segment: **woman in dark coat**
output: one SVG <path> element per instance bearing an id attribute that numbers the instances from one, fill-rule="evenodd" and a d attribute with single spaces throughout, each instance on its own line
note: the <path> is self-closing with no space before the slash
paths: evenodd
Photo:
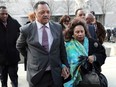
<path id="1" fill-rule="evenodd" d="M 74 73 L 77 66 L 78 67 L 80 65 L 81 61 L 80 62 L 81 58 L 80 56 L 86 56 L 88 61 L 87 60 L 88 66 L 88 70 L 91 71 L 92 69 L 92 65 L 94 65 L 95 69 L 98 74 L 101 72 L 101 67 L 104 63 L 106 58 L 106 55 L 104 47 L 97 41 L 91 38 L 89 38 L 89 36 L 88 32 L 84 23 L 79 21 L 74 21 L 72 24 L 72 25 L 68 32 L 69 33 L 68 36 L 69 34 L 68 40 L 70 40 L 66 42 L 65 47 L 66 45 L 67 57 L 70 67 L 71 79 L 72 80 L 67 81 L 69 82 L 64 83 L 64 87 L 76 87 L 74 83 L 76 82 L 74 81 L 78 81 L 75 83 L 79 83 L 82 79 L 81 75 L 79 70 L 76 70 L 76 73 Z M 77 79 L 79 80 L 76 80 Z"/>

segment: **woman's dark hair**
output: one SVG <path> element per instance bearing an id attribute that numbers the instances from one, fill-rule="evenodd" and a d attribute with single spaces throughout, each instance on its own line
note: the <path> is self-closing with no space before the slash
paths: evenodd
<path id="1" fill-rule="evenodd" d="M 39 1 L 34 5 L 33 9 L 36 10 L 37 9 L 39 4 L 47 4 L 49 8 L 49 4 L 47 2 L 43 1 Z"/>
<path id="2" fill-rule="evenodd" d="M 62 26 L 64 30 L 65 26 L 63 24 L 64 21 L 67 21 L 67 17 L 68 18 L 70 22 L 71 19 L 69 15 L 64 15 L 60 18 L 59 22 Z"/>
<path id="3" fill-rule="evenodd" d="M 90 11 L 90 13 L 92 13 L 95 17 L 95 12 L 94 11 Z"/>
<path id="4" fill-rule="evenodd" d="M 67 32 L 68 36 L 67 40 L 68 39 L 69 42 L 73 37 L 72 37 L 74 32 L 74 28 L 79 25 L 83 26 L 83 27 L 85 31 L 85 36 L 89 38 L 90 36 L 89 32 L 88 31 L 85 23 L 81 21 L 74 19 L 72 22 L 72 24 L 69 30 Z"/>

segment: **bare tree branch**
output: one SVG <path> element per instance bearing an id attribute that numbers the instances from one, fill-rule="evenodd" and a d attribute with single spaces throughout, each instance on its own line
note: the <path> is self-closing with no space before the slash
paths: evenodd
<path id="1" fill-rule="evenodd" d="M 54 1 L 55 0 L 47 0 L 47 4 L 48 3 L 51 10 L 51 14 L 53 14 L 55 10 Z"/>
<path id="2" fill-rule="evenodd" d="M 86 0 L 75 0 L 79 8 L 85 8 L 86 7 L 86 3 L 85 2 Z"/>
<path id="3" fill-rule="evenodd" d="M 97 0 L 101 7 L 101 8 L 103 15 L 103 24 L 104 26 L 105 22 L 106 13 L 111 12 L 113 12 L 113 8 L 115 7 L 116 0 Z"/>
<path id="4" fill-rule="evenodd" d="M 64 0 L 65 5 L 64 8 L 65 9 L 66 9 L 67 16 L 68 15 L 70 15 L 70 11 L 72 8 L 73 0 Z"/>
<path id="5" fill-rule="evenodd" d="M 108 12 L 112 11 L 115 6 L 116 1 L 114 0 L 98 0 L 99 5 L 100 4 L 103 14 L 107 14 L 105 13 Z"/>
<path id="6" fill-rule="evenodd" d="M 34 3 L 35 5 L 35 0 L 30 0 L 30 5 L 33 9 Z"/>

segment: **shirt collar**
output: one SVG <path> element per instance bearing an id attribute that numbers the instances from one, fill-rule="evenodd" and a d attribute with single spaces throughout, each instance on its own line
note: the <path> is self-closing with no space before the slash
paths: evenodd
<path id="1" fill-rule="evenodd" d="M 36 23 L 39 30 L 40 28 L 41 30 L 42 26 L 45 26 L 36 20 Z M 50 26 L 49 28 L 49 23 L 45 24 L 45 25 L 49 30 Z"/>

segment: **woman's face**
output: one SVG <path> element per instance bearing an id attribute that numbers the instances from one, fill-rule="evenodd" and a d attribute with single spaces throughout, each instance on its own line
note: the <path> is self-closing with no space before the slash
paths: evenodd
<path id="1" fill-rule="evenodd" d="M 85 35 L 85 31 L 83 26 L 79 25 L 75 27 L 74 30 L 73 34 L 75 39 L 79 41 L 79 42 L 83 42 Z"/>
<path id="2" fill-rule="evenodd" d="M 63 21 L 63 25 L 66 27 L 68 27 L 69 23 L 70 25 L 70 20 L 71 19 L 67 18 Z"/>

